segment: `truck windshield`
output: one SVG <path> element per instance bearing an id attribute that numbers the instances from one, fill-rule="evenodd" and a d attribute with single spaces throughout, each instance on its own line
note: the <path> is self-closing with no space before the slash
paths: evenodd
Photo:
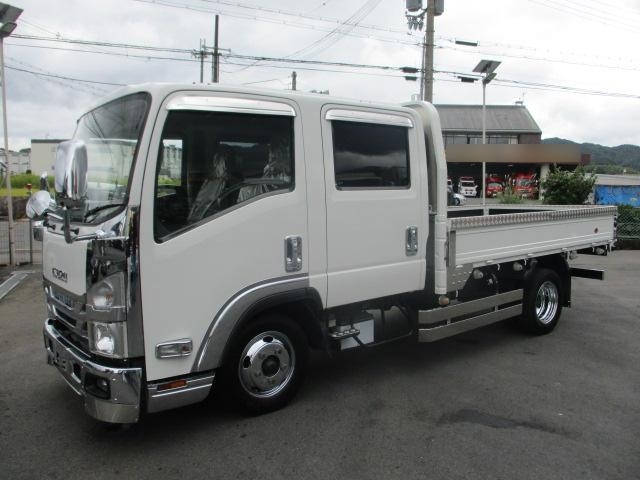
<path id="1" fill-rule="evenodd" d="M 118 99 L 101 106 L 84 115 L 78 123 L 73 139 L 84 141 L 87 151 L 88 168 L 87 175 L 87 195 L 84 208 L 74 214 L 74 220 L 86 223 L 100 223 L 117 212 L 126 205 L 128 198 L 130 176 L 150 102 L 150 95 L 146 93 L 136 93 Z"/>
<path id="2" fill-rule="evenodd" d="M 524 186 L 522 187 L 530 186 L 532 185 L 532 181 L 528 179 L 518 179 L 517 184 L 519 186 Z"/>

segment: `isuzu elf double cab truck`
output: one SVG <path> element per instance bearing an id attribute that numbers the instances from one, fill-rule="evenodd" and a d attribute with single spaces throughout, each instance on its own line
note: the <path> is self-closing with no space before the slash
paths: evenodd
<path id="1" fill-rule="evenodd" d="M 333 352 L 408 337 L 427 343 L 511 317 L 534 335 L 551 332 L 571 298 L 571 276 L 602 277 L 602 272 L 568 266 L 576 251 L 606 254 L 614 243 L 615 206 L 515 206 L 477 212 L 447 206 L 447 169 L 438 114 L 431 104 L 420 102 L 400 106 L 354 101 L 298 92 L 216 86 L 150 84 L 126 87 L 80 117 L 73 138 L 57 150 L 55 200 L 42 190 L 34 195 L 26 208 L 30 217 L 42 222 L 37 234 L 43 241 L 43 278 L 47 309 L 43 335 L 47 358 L 84 402 L 85 411 L 102 422 L 135 423 L 141 415 L 198 402 L 212 394 L 229 395 L 252 413 L 282 408 L 295 394 L 305 374 L 310 348 Z M 401 322 L 390 337 L 384 320 L 393 314 Z"/>

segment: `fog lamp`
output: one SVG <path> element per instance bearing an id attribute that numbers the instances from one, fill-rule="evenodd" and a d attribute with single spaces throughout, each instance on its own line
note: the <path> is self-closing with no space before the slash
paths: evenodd
<path id="1" fill-rule="evenodd" d="M 126 356 L 126 330 L 124 322 L 108 323 L 88 321 L 89 347 L 92 352 L 101 355 L 116 358 L 122 358 Z"/>
<path id="2" fill-rule="evenodd" d="M 115 348 L 115 341 L 112 334 L 109 330 L 105 325 L 98 324 L 94 326 L 94 342 L 96 350 L 102 353 L 110 355 L 114 354 Z"/>

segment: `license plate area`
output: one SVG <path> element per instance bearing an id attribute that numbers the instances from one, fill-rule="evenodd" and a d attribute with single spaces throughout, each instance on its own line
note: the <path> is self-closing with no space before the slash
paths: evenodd
<path id="1" fill-rule="evenodd" d="M 55 366 L 72 388 L 79 394 L 81 394 L 82 382 L 82 365 L 74 358 L 69 354 L 64 346 L 50 340 L 48 340 L 47 345 L 49 352 L 49 360 L 51 365 Z"/>

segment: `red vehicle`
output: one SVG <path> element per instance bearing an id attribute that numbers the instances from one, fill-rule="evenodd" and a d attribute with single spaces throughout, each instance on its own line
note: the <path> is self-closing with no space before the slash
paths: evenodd
<path id="1" fill-rule="evenodd" d="M 485 181 L 486 187 L 485 197 L 490 198 L 495 197 L 499 194 L 503 193 L 504 189 L 504 182 L 503 178 L 497 175 L 493 174 L 488 174 Z"/>
<path id="2" fill-rule="evenodd" d="M 523 198 L 529 198 L 534 199 L 538 197 L 539 190 L 537 174 L 532 172 L 527 173 L 517 173 L 512 176 L 510 181 L 514 194 L 518 195 Z"/>

